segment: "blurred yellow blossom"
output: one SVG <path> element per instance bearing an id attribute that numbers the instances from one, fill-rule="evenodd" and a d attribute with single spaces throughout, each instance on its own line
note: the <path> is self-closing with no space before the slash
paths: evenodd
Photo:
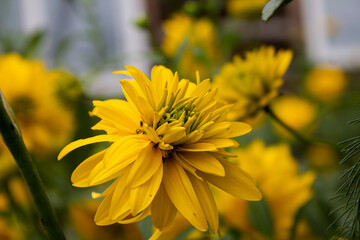
<path id="1" fill-rule="evenodd" d="M 226 9 L 227 11 L 230 15 L 238 17 L 243 18 L 259 17 L 264 6 L 268 1 L 269 0 L 227 0 L 226 3 Z"/>
<path id="2" fill-rule="evenodd" d="M 263 46 L 252 51 L 246 52 L 244 58 L 235 55 L 233 62 L 227 63 L 222 67 L 219 74 L 214 77 L 214 84 L 219 90 L 219 98 L 227 104 L 234 104 L 229 116 L 230 120 L 245 120 L 251 118 L 255 118 L 259 111 L 269 104 L 270 101 L 278 95 L 278 91 L 283 82 L 282 78 L 290 63 L 292 56 L 292 51 L 288 50 L 279 50 L 276 54 L 274 46 Z"/>
<path id="3" fill-rule="evenodd" d="M 311 70 L 308 74 L 305 81 L 305 85 L 307 90 L 312 96 L 321 101 L 325 102 L 332 101 L 337 99 L 343 95 L 348 84 L 346 76 L 343 71 L 335 66 L 327 65 L 318 66 Z"/>
<path id="4" fill-rule="evenodd" d="M 317 116 L 317 107 L 312 103 L 304 98 L 293 95 L 285 95 L 276 99 L 272 105 L 272 109 L 276 116 L 287 125 L 294 130 L 299 131 L 303 133 L 308 133 L 312 130 L 313 124 Z M 281 135 L 287 137 L 291 135 L 281 126 L 274 122 L 275 130 Z"/>
<path id="5" fill-rule="evenodd" d="M 126 66 L 127 71 L 116 71 L 131 76 L 135 80 L 120 80 L 127 101 L 115 99 L 104 101 L 93 101 L 95 107 L 91 114 L 101 119 L 92 129 L 97 130 L 105 130 L 105 134 L 72 142 L 61 151 L 58 157 L 60 159 L 73 150 L 86 145 L 99 142 L 112 142 L 111 146 L 87 159 L 76 168 L 72 175 L 73 186 L 87 187 L 101 184 L 116 179 L 102 194 L 94 194 L 94 197 L 104 197 L 95 216 L 95 222 L 99 225 L 109 225 L 115 223 L 130 223 L 139 221 L 150 215 L 156 230 L 152 239 L 158 238 L 163 230 L 171 224 L 178 211 L 196 228 L 201 231 L 218 232 L 219 223 L 216 205 L 209 187 L 210 183 L 239 198 L 255 201 L 261 199 L 261 194 L 248 174 L 235 166 L 223 157 L 231 155 L 223 149 L 239 145 L 231 138 L 247 134 L 251 129 L 250 125 L 239 122 L 228 122 L 223 119 L 230 106 L 219 104 L 216 100 L 217 89 L 211 89 L 210 79 L 201 82 L 198 75 L 196 84 L 184 79 L 180 80 L 177 74 L 162 66 L 153 66 L 150 79 L 136 67 Z"/>
<path id="6" fill-rule="evenodd" d="M 248 172 L 255 180 L 263 194 L 265 200 L 268 204 L 274 227 L 274 239 L 281 240 L 289 239 L 291 228 L 294 222 L 296 213 L 306 202 L 310 200 L 313 194 L 311 187 L 315 179 L 314 173 L 309 171 L 299 174 L 298 164 L 292 155 L 289 145 L 282 144 L 265 147 L 264 141 L 256 140 L 244 149 L 238 149 L 235 153 L 239 156 L 236 161 L 239 167 Z M 248 234 L 254 239 L 265 239 L 252 225 L 248 216 L 248 203 L 240 199 L 236 199 L 227 194 L 219 192 L 216 196 L 218 208 L 223 215 L 225 220 L 238 229 Z"/>
<path id="7" fill-rule="evenodd" d="M 19 55 L 14 53 L 0 56 L 0 88 L 5 97 L 12 108 L 16 117 L 21 130 L 22 136 L 27 147 L 30 152 L 40 155 L 46 154 L 57 149 L 68 140 L 74 128 L 74 120 L 72 111 L 64 106 L 59 98 L 58 94 L 59 88 L 65 76 L 69 77 L 67 74 L 55 71 L 46 71 L 42 63 L 37 61 L 31 61 L 23 58 Z M 0 161 L 1 167 L 0 173 L 3 177 L 16 166 L 8 150 L 2 141 L 0 143 Z"/>
<path id="8" fill-rule="evenodd" d="M 208 76 L 212 69 L 219 59 L 217 37 L 217 32 L 213 23 L 209 20 L 205 18 L 197 19 L 193 19 L 188 15 L 177 13 L 163 23 L 164 37 L 162 47 L 165 56 L 178 62 L 176 68 L 186 77 L 194 79 L 195 75 L 195 71 L 199 71 L 201 76 Z"/>

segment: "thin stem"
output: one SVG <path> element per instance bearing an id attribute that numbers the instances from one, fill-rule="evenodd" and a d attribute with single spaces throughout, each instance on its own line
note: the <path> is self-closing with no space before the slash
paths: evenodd
<path id="1" fill-rule="evenodd" d="M 277 116 L 276 115 L 269 106 L 266 106 L 264 109 L 265 112 L 275 121 L 289 132 L 301 142 L 307 145 L 311 144 L 312 143 L 310 140 L 303 136 L 293 129 L 286 124 Z"/>
<path id="2" fill-rule="evenodd" d="M 26 182 L 32 195 L 43 225 L 48 235 L 49 239 L 56 240 L 64 240 L 66 239 L 57 219 L 57 218 L 46 193 L 44 185 L 39 175 L 38 171 L 33 162 L 28 151 L 27 150 L 22 138 L 20 132 L 16 123 L 10 107 L 0 91 L 0 131 L 4 141 L 17 163 L 18 167 Z"/>

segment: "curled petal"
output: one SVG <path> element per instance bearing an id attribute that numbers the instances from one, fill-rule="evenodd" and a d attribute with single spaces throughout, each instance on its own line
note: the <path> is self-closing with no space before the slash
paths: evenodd
<path id="1" fill-rule="evenodd" d="M 69 144 L 62 149 L 58 156 L 58 160 L 62 159 L 62 158 L 70 152 L 77 148 L 87 145 L 100 142 L 113 142 L 120 138 L 119 137 L 114 135 L 100 135 L 92 137 L 85 139 L 80 139 Z"/>

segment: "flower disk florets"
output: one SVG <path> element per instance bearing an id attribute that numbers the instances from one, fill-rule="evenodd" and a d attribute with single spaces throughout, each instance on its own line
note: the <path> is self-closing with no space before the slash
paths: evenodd
<path id="1" fill-rule="evenodd" d="M 101 119 L 92 129 L 104 130 L 107 134 L 73 142 L 65 147 L 58 157 L 61 158 L 74 149 L 87 144 L 106 141 L 113 142 L 111 146 L 87 159 L 73 172 L 72 181 L 75 186 L 82 187 L 97 185 L 115 179 L 113 183 L 101 194 L 94 197 L 104 197 L 95 217 L 96 223 L 100 225 L 135 222 L 151 215 L 154 226 L 157 230 L 154 237 L 171 224 L 178 211 L 194 226 L 201 231 L 206 231 L 209 225 L 211 232 L 218 232 L 219 223 L 216 205 L 209 187 L 210 183 L 237 197 L 248 200 L 259 200 L 262 196 L 253 181 L 247 174 L 228 162 L 225 157 L 234 156 L 223 148 L 237 146 L 237 142 L 229 138 L 242 135 L 250 131 L 251 127 L 244 123 L 223 121 L 230 106 L 219 104 L 216 99 L 217 89 L 210 89 L 210 80 L 200 81 L 198 76 L 196 84 L 184 79 L 180 80 L 177 74 L 162 66 L 153 67 L 150 80 L 140 70 L 126 65 L 127 71 L 118 71 L 117 73 L 131 75 L 135 80 L 120 80 L 127 101 L 119 100 L 94 101 L 95 108 L 91 113 Z"/>

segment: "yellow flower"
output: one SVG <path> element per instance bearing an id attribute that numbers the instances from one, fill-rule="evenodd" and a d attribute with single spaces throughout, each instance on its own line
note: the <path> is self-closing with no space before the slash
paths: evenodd
<path id="1" fill-rule="evenodd" d="M 214 85 L 219 88 L 219 96 L 221 100 L 229 104 L 234 104 L 229 119 L 243 120 L 253 118 L 274 98 L 278 95 L 278 90 L 283 83 L 283 76 L 290 63 L 293 53 L 289 50 L 281 50 L 275 53 L 275 48 L 271 46 L 263 46 L 258 49 L 246 53 L 244 59 L 235 55 L 233 62 L 225 64 L 221 69 L 219 74 L 214 77 Z"/>
<path id="2" fill-rule="evenodd" d="M 306 133 L 312 130 L 312 125 L 316 118 L 317 114 L 317 110 L 316 106 L 304 98 L 292 95 L 284 95 L 275 100 L 272 106 L 272 108 L 276 116 L 280 118 L 283 122 L 294 130 L 301 131 Z M 274 123 L 275 128 L 278 133 L 283 136 L 288 137 L 291 135 L 283 128 L 276 123 Z"/>
<path id="3" fill-rule="evenodd" d="M 268 1 L 269 0 L 227 0 L 226 5 L 226 9 L 229 14 L 237 17 L 244 18 L 259 17 L 262 9 Z"/>
<path id="4" fill-rule="evenodd" d="M 214 65 L 219 59 L 219 55 L 217 49 L 216 30 L 215 26 L 211 22 L 211 21 L 205 18 L 195 20 L 184 14 L 175 14 L 163 23 L 164 37 L 162 47 L 165 56 L 178 62 L 176 67 L 184 76 L 193 78 L 196 70 L 198 70 L 202 76 L 208 76 Z"/>
<path id="5" fill-rule="evenodd" d="M 68 140 L 74 127 L 74 121 L 71 110 L 64 107 L 57 94 L 58 89 L 57 87 L 63 79 L 64 73 L 53 71 L 46 71 L 41 62 L 27 60 L 16 54 L 8 54 L 0 57 L 0 88 L 13 110 L 21 130 L 23 138 L 28 149 L 31 153 L 40 154 L 46 154 L 54 150 L 56 150 Z M 1 175 L 13 168 L 15 165 L 8 150 L 2 141 L 0 143 L 0 162 L 1 166 L 7 165 L 0 170 Z"/>
<path id="6" fill-rule="evenodd" d="M 235 153 L 239 155 L 237 162 L 239 166 L 250 174 L 255 180 L 263 194 L 264 198 L 268 205 L 273 222 L 275 239 L 289 239 L 291 228 L 294 222 L 295 216 L 300 207 L 304 205 L 312 196 L 311 184 L 312 185 L 316 176 L 310 171 L 300 174 L 298 172 L 298 166 L 297 162 L 291 154 L 289 146 L 282 144 L 266 147 L 262 141 L 256 140 L 246 148 L 237 150 Z M 240 199 L 236 199 L 229 195 L 219 193 L 217 199 L 220 212 L 229 223 L 250 235 L 255 239 L 264 239 L 264 237 L 254 229 L 248 218 L 248 203 Z"/>
<path id="7" fill-rule="evenodd" d="M 156 230 L 154 238 L 158 237 L 171 223 L 178 211 L 194 226 L 201 231 L 206 231 L 209 225 L 212 232 L 218 232 L 218 217 L 216 205 L 209 187 L 210 183 L 237 197 L 249 200 L 260 200 L 261 194 L 248 174 L 234 166 L 223 157 L 231 155 L 222 148 L 236 146 L 236 142 L 230 138 L 245 134 L 252 129 L 245 123 L 224 121 L 224 115 L 230 107 L 219 105 L 215 99 L 216 89 L 210 90 L 210 79 L 200 82 L 199 77 L 196 85 L 183 78 L 180 82 L 177 74 L 162 66 L 153 67 L 150 80 L 139 70 L 131 66 L 126 66 L 127 70 L 115 72 L 132 76 L 135 80 L 122 80 L 121 84 L 127 101 L 121 100 L 94 101 L 93 115 L 102 119 L 92 128 L 96 130 L 105 130 L 106 134 L 76 141 L 66 146 L 58 156 L 59 160 L 72 150 L 88 144 L 99 142 L 112 142 L 111 146 L 87 159 L 79 165 L 72 175 L 73 185 L 79 187 L 92 186 L 115 180 L 102 194 L 95 194 L 94 197 L 105 197 L 95 215 L 95 222 L 99 225 L 107 225 L 115 223 L 129 223 L 138 221 L 150 215 Z"/>
<path id="8" fill-rule="evenodd" d="M 305 84 L 306 88 L 311 95 L 317 99 L 324 102 L 332 101 L 337 99 L 342 96 L 346 88 L 347 84 L 347 79 L 344 73 L 338 68 L 334 66 L 327 66 L 319 66 L 315 68 L 310 71 L 306 78 Z"/>

